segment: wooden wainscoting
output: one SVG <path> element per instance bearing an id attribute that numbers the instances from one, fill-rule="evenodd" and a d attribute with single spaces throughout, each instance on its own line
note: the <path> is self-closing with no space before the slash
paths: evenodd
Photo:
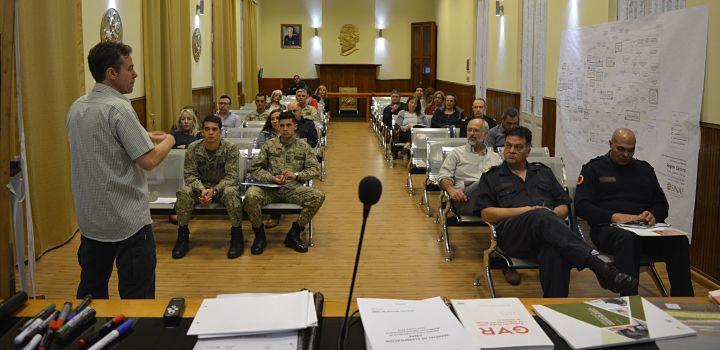
<path id="1" fill-rule="evenodd" d="M 146 97 L 144 96 L 131 99 L 131 104 L 134 110 L 138 116 L 140 122 L 143 127 L 147 128 L 146 121 L 147 123 L 146 116 Z"/>
<path id="2" fill-rule="evenodd" d="M 545 97 L 543 98 L 542 113 L 542 125 L 541 146 L 548 147 L 552 156 L 554 156 L 555 146 L 556 115 L 556 98 Z"/>
<path id="3" fill-rule="evenodd" d="M 456 95 L 456 105 L 464 109 L 464 115 L 472 115 L 472 103 L 475 97 L 475 85 L 468 85 L 446 81 L 440 80 L 436 80 L 436 85 L 435 89 L 443 91 L 445 94 L 452 93 Z"/>
<path id="4" fill-rule="evenodd" d="M 215 106 L 215 100 L 213 96 L 213 89 L 211 85 L 206 87 L 194 88 L 192 91 L 192 104 L 198 112 L 198 117 L 201 121 L 206 116 L 214 113 L 216 109 Z"/>
<path id="5" fill-rule="evenodd" d="M 411 79 L 376 79 L 376 92 L 389 92 L 396 89 L 401 92 L 410 92 L 414 91 L 415 87 L 411 83 Z"/>
<path id="6" fill-rule="evenodd" d="M 513 107 L 519 110 L 520 106 L 520 93 L 496 89 L 488 88 L 486 94 L 487 101 L 486 114 L 496 120 L 500 120 L 505 109 L 509 107 Z"/>
<path id="7" fill-rule="evenodd" d="M 698 162 L 698 170 L 693 232 L 691 248 L 691 262 L 695 277 L 700 276 L 716 285 L 720 285 L 720 254 L 716 254 L 720 247 L 720 236 L 717 231 L 720 226 L 720 178 L 720 125 L 700 122 L 700 146 Z M 553 153 L 556 125 L 556 100 L 549 98 L 543 98 L 543 125 L 542 146 L 551 147 Z"/>
<path id="8" fill-rule="evenodd" d="M 259 80 L 259 91 L 269 95 L 275 90 L 280 89 L 284 93 L 292 81 L 292 78 L 263 78 Z M 315 78 L 311 79 L 302 79 L 308 86 L 310 90 L 310 95 L 314 94 L 314 91 L 320 83 L 319 79 Z"/>
<path id="9" fill-rule="evenodd" d="M 245 104 L 245 100 L 246 100 L 243 90 L 243 86 L 242 82 L 238 82 L 237 85 L 237 92 L 238 106 L 241 106 Z"/>
<path id="10" fill-rule="evenodd" d="M 720 254 L 717 253 L 720 248 L 720 236 L 717 231 L 720 226 L 720 179 L 720 140 L 720 125 L 707 123 L 701 123 L 701 132 L 696 195 L 693 235 L 691 247 L 691 263 L 695 270 L 710 278 L 715 284 L 720 284 Z"/>

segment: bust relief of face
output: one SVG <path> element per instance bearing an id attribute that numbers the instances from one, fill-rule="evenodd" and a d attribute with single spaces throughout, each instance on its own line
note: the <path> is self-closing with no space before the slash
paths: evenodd
<path id="1" fill-rule="evenodd" d="M 357 51 L 356 45 L 359 41 L 359 34 L 358 29 L 355 25 L 351 24 L 346 24 L 342 26 L 338 39 L 340 43 L 342 56 L 347 56 Z"/>

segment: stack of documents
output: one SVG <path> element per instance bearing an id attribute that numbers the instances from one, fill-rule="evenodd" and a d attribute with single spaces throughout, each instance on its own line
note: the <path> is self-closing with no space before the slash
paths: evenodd
<path id="1" fill-rule="evenodd" d="M 643 298 L 636 296 L 592 300 L 584 302 L 541 305 L 533 305 L 534 311 L 546 322 L 574 349 L 608 348 L 613 346 L 654 341 L 695 335 L 696 331 L 680 322 Z"/>
<path id="2" fill-rule="evenodd" d="M 298 331 L 319 325 L 312 292 L 304 291 L 285 294 L 246 294 L 220 295 L 216 298 L 204 299 L 187 333 L 187 335 L 197 335 L 199 340 L 196 349 L 203 349 L 207 346 L 214 345 L 210 348 L 220 349 L 224 348 L 223 344 L 244 344 L 242 345 L 273 343 L 274 347 L 259 347 L 263 349 L 285 349 L 278 344 L 285 344 L 289 347 L 297 345 Z M 248 349 L 255 347 L 244 347 Z"/>
<path id="3" fill-rule="evenodd" d="M 402 349 L 423 350 L 435 350 L 439 349 L 456 350 L 473 350 L 477 349 L 473 342 L 460 323 L 440 297 L 421 300 L 401 300 L 358 298 L 357 302 L 366 336 L 367 349 L 378 350 Z"/>
<path id="4" fill-rule="evenodd" d="M 672 227 L 670 225 L 663 223 L 659 223 L 654 225 L 646 225 L 624 224 L 614 224 L 612 225 L 634 233 L 638 236 L 645 237 L 677 236 L 687 236 L 688 233 Z"/>
<path id="5" fill-rule="evenodd" d="M 452 300 L 452 305 L 460 320 L 468 333 L 472 335 L 476 345 L 482 349 L 530 349 L 537 350 L 554 348 L 553 343 L 534 319 L 519 299 L 515 298 L 499 298 L 495 299 Z"/>

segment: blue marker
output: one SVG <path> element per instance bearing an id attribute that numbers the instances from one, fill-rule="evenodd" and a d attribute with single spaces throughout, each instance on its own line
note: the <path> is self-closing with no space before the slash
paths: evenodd
<path id="1" fill-rule="evenodd" d="M 136 319 L 129 319 L 124 322 L 118 327 L 114 330 L 109 333 L 104 337 L 87 350 L 98 350 L 102 349 L 116 339 L 125 334 L 133 328 Z"/>

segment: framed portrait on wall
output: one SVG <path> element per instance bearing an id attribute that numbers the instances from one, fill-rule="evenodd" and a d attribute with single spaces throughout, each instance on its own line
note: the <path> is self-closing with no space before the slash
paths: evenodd
<path id="1" fill-rule="evenodd" d="M 281 24 L 281 48 L 295 48 L 297 49 L 302 48 L 302 24 Z"/>

